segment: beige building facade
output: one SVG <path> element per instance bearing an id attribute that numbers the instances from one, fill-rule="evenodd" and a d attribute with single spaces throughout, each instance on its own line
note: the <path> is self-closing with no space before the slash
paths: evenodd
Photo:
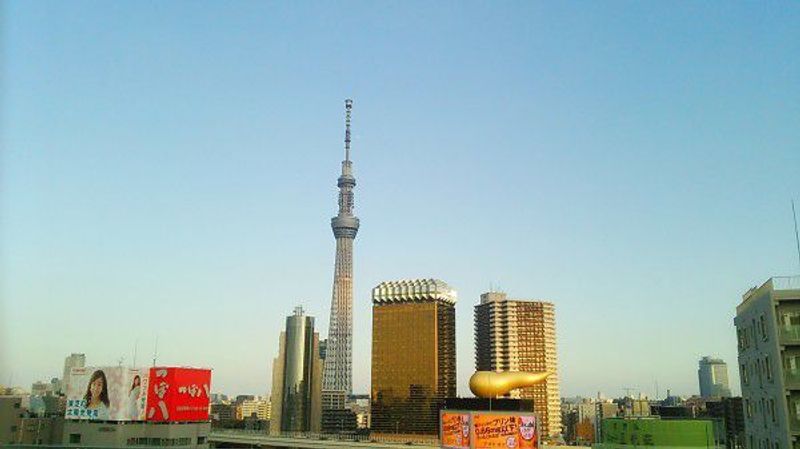
<path id="1" fill-rule="evenodd" d="M 556 340 L 555 307 L 552 302 L 508 299 L 506 293 L 496 292 L 489 292 L 481 295 L 481 303 L 475 306 L 475 318 L 476 371 L 512 371 L 539 372 L 548 371 L 552 373 L 545 382 L 533 387 L 514 390 L 506 397 L 534 400 L 535 411 L 539 414 L 542 425 L 542 434 L 555 437 L 561 434 L 561 411 Z"/>
<path id="2" fill-rule="evenodd" d="M 210 432 L 210 422 L 182 423 L 112 422 L 96 422 L 72 420 L 64 420 L 63 425 L 63 434 L 62 443 L 63 447 L 143 447 L 166 446 L 201 449 L 209 447 L 208 437 Z"/>

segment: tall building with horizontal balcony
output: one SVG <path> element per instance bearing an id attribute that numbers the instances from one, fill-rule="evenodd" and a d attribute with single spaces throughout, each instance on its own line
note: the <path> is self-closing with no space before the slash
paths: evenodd
<path id="1" fill-rule="evenodd" d="M 371 411 L 371 428 L 373 432 L 387 434 L 429 434 L 434 435 L 438 433 L 438 413 L 446 398 L 456 396 L 456 365 L 455 314 L 456 292 L 443 281 L 434 279 L 418 279 L 384 282 L 372 289 L 373 317 Z"/>
<path id="2" fill-rule="evenodd" d="M 553 373 L 542 383 L 532 387 L 513 390 L 508 397 L 534 400 L 535 411 L 540 415 L 542 434 L 555 437 L 561 433 L 561 410 L 557 361 L 555 321 L 555 307 L 551 302 L 509 299 L 505 293 L 489 292 L 481 295 L 481 303 L 475 306 L 475 321 L 476 371 L 517 371 L 536 372 L 549 371 Z"/>
<path id="3" fill-rule="evenodd" d="M 699 382 L 700 396 L 704 398 L 710 398 L 714 397 L 719 398 L 731 396 L 729 385 L 727 364 L 721 359 L 705 356 L 699 361 L 698 376 Z"/>
<path id="4" fill-rule="evenodd" d="M 746 448 L 793 449 L 800 448 L 800 276 L 790 277 L 773 277 L 758 288 L 753 288 L 743 295 L 743 300 L 737 307 L 734 322 L 737 331 L 739 368 L 743 402 L 746 442 Z"/>

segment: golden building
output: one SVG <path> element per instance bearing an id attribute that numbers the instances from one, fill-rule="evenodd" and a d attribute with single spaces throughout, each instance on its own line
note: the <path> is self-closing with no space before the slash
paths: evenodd
<path id="1" fill-rule="evenodd" d="M 541 301 L 512 300 L 507 298 L 506 293 L 490 292 L 481 295 L 481 303 L 475 306 L 476 371 L 516 371 L 539 372 L 548 371 L 552 373 L 545 381 L 532 387 L 513 390 L 507 397 L 534 400 L 535 411 L 540 415 L 542 434 L 555 437 L 561 433 L 561 410 L 557 362 L 555 320 L 555 308 L 552 303 Z"/>
<path id="2" fill-rule="evenodd" d="M 445 398 L 456 396 L 455 332 L 455 312 L 456 292 L 443 281 L 431 279 L 385 282 L 372 289 L 373 315 L 371 414 L 371 430 L 378 433 L 419 434 L 438 434 L 438 414 Z"/>

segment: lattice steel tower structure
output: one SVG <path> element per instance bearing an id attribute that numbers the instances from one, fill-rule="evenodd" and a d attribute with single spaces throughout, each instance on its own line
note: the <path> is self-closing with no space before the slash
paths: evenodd
<path id="1" fill-rule="evenodd" d="M 336 241 L 336 253 L 326 358 L 324 364 L 323 390 L 329 392 L 339 392 L 350 395 L 352 391 L 352 319 L 353 297 L 353 242 L 359 228 L 359 219 L 353 215 L 354 203 L 353 189 L 357 183 L 352 173 L 352 163 L 350 159 L 350 119 L 353 102 L 348 98 L 345 102 L 346 119 L 345 140 L 345 158 L 342 162 L 342 171 L 337 183 L 339 189 L 338 206 L 338 215 L 331 220 L 331 225 Z"/>

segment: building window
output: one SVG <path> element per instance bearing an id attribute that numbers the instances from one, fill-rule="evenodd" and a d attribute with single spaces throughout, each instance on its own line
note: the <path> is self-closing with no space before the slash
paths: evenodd
<path id="1" fill-rule="evenodd" d="M 762 314 L 759 319 L 759 326 L 762 338 L 762 340 L 766 341 L 767 340 L 767 336 L 765 320 L 765 316 Z"/>
<path id="2" fill-rule="evenodd" d="M 80 444 L 81 442 L 81 434 L 70 434 L 69 437 L 69 443 L 72 444 Z"/>
<path id="3" fill-rule="evenodd" d="M 770 399 L 770 412 L 773 424 L 774 422 L 775 424 L 776 420 L 775 399 Z"/>
<path id="4" fill-rule="evenodd" d="M 749 384 L 748 372 L 746 363 L 741 365 L 741 370 L 742 382 L 745 386 Z"/>
<path id="5" fill-rule="evenodd" d="M 757 358 L 753 364 L 755 373 L 758 375 L 759 385 L 763 387 L 763 384 L 762 363 L 760 358 Z"/>
<path id="6" fill-rule="evenodd" d="M 769 356 L 767 355 L 764 362 L 766 373 L 767 380 L 772 381 L 772 370 Z"/>

